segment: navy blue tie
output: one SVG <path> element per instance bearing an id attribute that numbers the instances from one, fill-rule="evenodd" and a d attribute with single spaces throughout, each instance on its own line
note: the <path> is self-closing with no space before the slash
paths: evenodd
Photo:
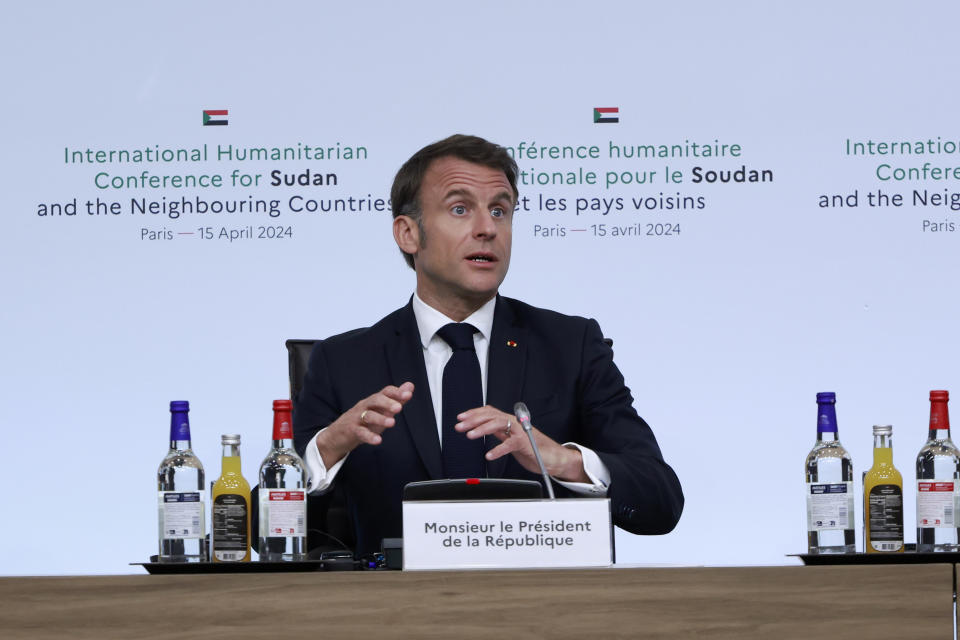
<path id="1" fill-rule="evenodd" d="M 473 335 L 478 329 L 467 323 L 450 323 L 438 330 L 437 334 L 452 348 L 453 352 L 443 371 L 441 409 L 442 427 L 442 454 L 444 473 L 447 478 L 476 478 L 485 476 L 484 443 L 483 438 L 472 440 L 454 430 L 458 414 L 483 405 L 481 373 L 478 359 L 475 349 Z"/>

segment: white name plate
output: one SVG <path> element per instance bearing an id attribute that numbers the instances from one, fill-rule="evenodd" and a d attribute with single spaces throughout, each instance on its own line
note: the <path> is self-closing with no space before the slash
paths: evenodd
<path id="1" fill-rule="evenodd" d="M 475 501 L 408 501 L 403 503 L 403 570 L 526 568 L 570 568 L 611 566 L 613 561 L 610 501 L 605 499 L 590 499 Z"/>

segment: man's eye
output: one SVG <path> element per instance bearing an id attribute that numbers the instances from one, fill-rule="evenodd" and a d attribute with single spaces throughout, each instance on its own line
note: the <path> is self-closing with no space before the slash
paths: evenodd
<path id="1" fill-rule="evenodd" d="M 464 215 L 465 215 L 467 211 L 465 206 L 461 205 L 457 205 L 452 208 L 452 213 L 459 216 Z"/>
<path id="2" fill-rule="evenodd" d="M 502 208 L 496 207 L 491 210 L 491 215 L 496 218 L 504 217 L 506 215 L 506 211 Z"/>

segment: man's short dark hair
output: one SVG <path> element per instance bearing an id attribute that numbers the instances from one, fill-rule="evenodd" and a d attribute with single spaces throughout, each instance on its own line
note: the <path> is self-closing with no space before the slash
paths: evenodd
<path id="1" fill-rule="evenodd" d="M 406 161 L 396 174 L 391 190 L 391 201 L 394 218 L 401 215 L 409 216 L 417 222 L 423 239 L 422 211 L 419 200 L 420 190 L 424 176 L 433 161 L 445 157 L 452 157 L 501 171 L 504 173 L 512 189 L 515 204 L 519 196 L 517 186 L 518 167 L 515 161 L 503 147 L 476 136 L 456 134 L 422 148 Z M 413 256 L 403 252 L 404 257 L 409 267 L 414 268 Z"/>

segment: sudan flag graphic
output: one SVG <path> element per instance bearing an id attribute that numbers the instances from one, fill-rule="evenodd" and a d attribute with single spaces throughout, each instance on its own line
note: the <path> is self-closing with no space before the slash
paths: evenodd
<path id="1" fill-rule="evenodd" d="M 595 107 L 593 110 L 593 123 L 619 123 L 619 108 L 615 107 Z"/>
<path id="2" fill-rule="evenodd" d="M 221 110 L 212 110 L 208 109 L 203 111 L 203 126 L 210 126 L 227 125 L 229 121 L 225 118 L 217 118 L 214 116 L 227 116 L 229 111 L 225 109 Z"/>

